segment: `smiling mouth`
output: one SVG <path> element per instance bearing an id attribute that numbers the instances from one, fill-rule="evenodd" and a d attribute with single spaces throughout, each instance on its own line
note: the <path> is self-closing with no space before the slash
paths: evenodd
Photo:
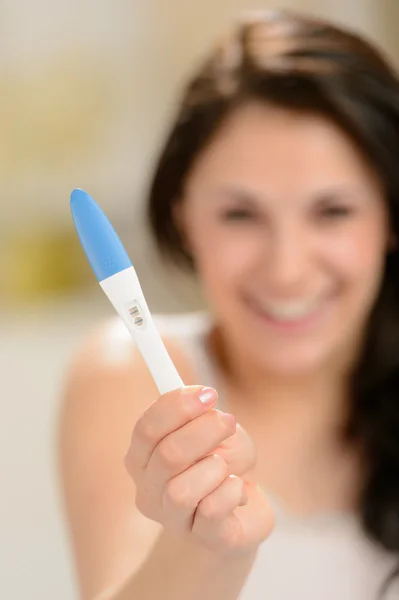
<path id="1" fill-rule="evenodd" d="M 275 302 L 256 299 L 247 299 L 247 303 L 251 309 L 264 319 L 277 325 L 284 326 L 293 326 L 306 324 L 319 314 L 326 304 L 328 299 L 325 294 L 302 299 L 298 299 L 287 301 Z"/>

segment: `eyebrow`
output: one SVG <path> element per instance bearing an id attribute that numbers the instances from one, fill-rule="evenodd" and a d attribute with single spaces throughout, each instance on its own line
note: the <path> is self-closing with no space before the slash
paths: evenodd
<path id="1" fill-rule="evenodd" d="M 368 200 L 374 195 L 370 193 L 370 189 L 366 187 L 363 188 L 357 185 L 354 185 L 350 184 L 342 184 L 332 185 L 316 191 L 313 196 L 314 200 L 339 200 L 352 199 L 357 200 L 359 199 Z"/>
<path id="2" fill-rule="evenodd" d="M 222 185 L 217 188 L 216 195 L 222 197 L 232 199 L 239 201 L 243 204 L 250 205 L 262 201 L 262 196 L 264 200 L 265 198 L 263 193 L 258 191 L 245 189 L 243 187 L 231 185 Z"/>
<path id="3" fill-rule="evenodd" d="M 349 183 L 330 184 L 323 188 L 319 188 L 313 191 L 311 197 L 311 201 L 327 199 L 362 198 L 366 199 L 370 197 L 369 191 L 365 188 Z M 236 200 L 245 205 L 251 206 L 255 203 L 265 202 L 268 199 L 262 191 L 251 190 L 232 185 L 222 185 L 217 187 L 216 195 L 225 198 Z"/>

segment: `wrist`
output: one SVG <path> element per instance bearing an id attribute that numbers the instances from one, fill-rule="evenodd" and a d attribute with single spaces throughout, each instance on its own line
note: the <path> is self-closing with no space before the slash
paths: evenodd
<path id="1" fill-rule="evenodd" d="M 258 552 L 259 546 L 248 548 L 229 550 L 219 549 L 208 547 L 190 535 L 184 536 L 178 536 L 174 537 L 173 534 L 164 532 L 163 537 L 169 549 L 172 545 L 176 549 L 176 553 L 184 557 L 188 560 L 206 565 L 213 565 L 218 567 L 252 563 L 255 559 Z"/>
<path id="2" fill-rule="evenodd" d="M 145 562 L 120 595 L 113 600 L 131 600 L 131 598 L 144 598 L 153 599 L 162 597 L 166 600 L 174 600 L 179 597 L 188 600 L 237 600 L 253 565 L 257 552 L 254 548 L 239 554 L 216 551 L 205 547 L 190 536 L 176 534 L 163 530 Z"/>

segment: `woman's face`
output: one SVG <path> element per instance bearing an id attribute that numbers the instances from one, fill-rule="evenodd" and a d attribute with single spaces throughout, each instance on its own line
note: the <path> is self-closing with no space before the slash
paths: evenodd
<path id="1" fill-rule="evenodd" d="M 230 116 L 211 143 L 197 160 L 187 180 L 180 216 L 185 235 L 212 310 L 231 344 L 264 369 L 286 375 L 308 372 L 347 358 L 351 360 L 359 342 L 365 323 L 379 290 L 388 243 L 388 220 L 386 207 L 377 180 L 347 137 L 335 125 L 320 117 L 295 113 L 254 103 L 241 108 Z"/>

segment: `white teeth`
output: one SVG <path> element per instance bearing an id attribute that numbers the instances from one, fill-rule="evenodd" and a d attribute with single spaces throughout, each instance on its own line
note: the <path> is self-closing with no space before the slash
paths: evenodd
<path id="1" fill-rule="evenodd" d="M 313 313 L 317 309 L 321 302 L 321 298 L 312 298 L 305 300 L 299 300 L 282 303 L 274 303 L 261 301 L 257 301 L 257 306 L 264 312 L 273 319 L 283 321 L 289 321 L 298 320 L 306 317 Z"/>

